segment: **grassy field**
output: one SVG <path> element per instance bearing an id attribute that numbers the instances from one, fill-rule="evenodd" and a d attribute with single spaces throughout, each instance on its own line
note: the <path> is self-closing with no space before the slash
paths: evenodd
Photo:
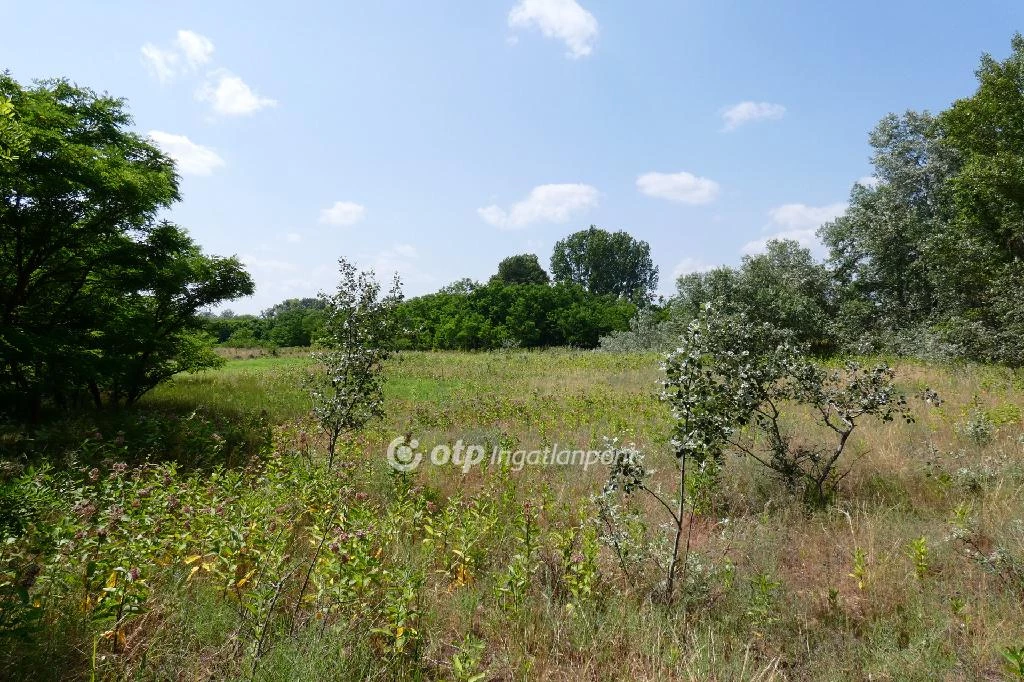
<path id="1" fill-rule="evenodd" d="M 77 417 L 32 433 L 8 428 L 2 438 L 5 489 L 34 490 L 27 528 L 6 528 L 2 562 L 0 679 L 417 679 L 950 680 L 1013 679 L 1015 651 L 1024 646 L 1024 377 L 999 368 L 898 365 L 898 381 L 909 395 L 929 385 L 945 399 L 938 408 L 914 403 L 915 423 L 868 424 L 856 432 L 837 497 L 826 509 L 808 510 L 751 460 L 729 457 L 696 519 L 683 599 L 670 607 L 656 599 L 660 574 L 640 563 L 628 572 L 600 538 L 594 502 L 608 475 L 602 466 L 471 467 L 424 465 L 401 474 L 386 465 L 387 443 L 409 433 L 424 451 L 460 440 L 486 449 L 599 448 L 605 435 L 634 443 L 646 453 L 664 490 L 672 490 L 675 463 L 668 446 L 671 416 L 657 398 L 658 357 L 559 351 L 496 353 L 403 353 L 389 366 L 385 420 L 343 447 L 333 470 L 326 469 L 301 382 L 311 366 L 301 353 L 231 360 L 222 370 L 180 378 L 154 391 L 134 413 Z M 637 503 L 630 509 L 637 536 L 656 546 L 665 520 L 658 508 Z M 798 420 L 791 425 L 803 438 L 814 439 L 815 431 Z M 15 469 L 39 461 L 41 449 L 52 469 Z"/>

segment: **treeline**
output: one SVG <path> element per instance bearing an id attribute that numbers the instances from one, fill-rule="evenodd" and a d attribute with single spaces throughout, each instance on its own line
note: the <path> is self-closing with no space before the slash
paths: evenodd
<path id="1" fill-rule="evenodd" d="M 207 313 L 204 317 L 206 328 L 217 344 L 227 347 L 244 348 L 266 348 L 308 346 L 322 333 L 324 322 L 324 302 L 317 298 L 287 299 L 257 315 L 245 314 L 239 315 L 228 309 L 218 314 Z"/>
<path id="2" fill-rule="evenodd" d="M 394 343 L 397 348 L 423 350 L 483 350 L 510 347 L 534 348 L 555 346 L 596 347 L 601 337 L 617 330 L 624 330 L 639 308 L 650 305 L 659 275 L 651 259 L 649 245 L 621 231 L 611 232 L 593 226 L 570 235 L 556 244 L 551 261 L 552 276 L 544 270 L 535 254 L 518 254 L 504 259 L 486 285 L 464 278 L 435 293 L 403 301 L 396 308 L 400 332 Z M 307 346 L 316 343 L 324 325 L 324 302 L 318 298 L 289 299 L 256 315 L 236 315 L 230 311 L 206 317 L 207 329 L 219 344 L 231 347 Z"/>
<path id="3" fill-rule="evenodd" d="M 633 303 L 611 294 L 592 294 L 577 283 L 535 284 L 509 284 L 493 280 L 486 285 L 463 283 L 437 293 L 408 300 L 397 311 L 407 336 L 399 342 L 401 347 L 425 350 L 441 349 L 474 350 L 515 347 L 573 346 L 583 348 L 595 348 L 600 338 L 616 330 L 625 329 L 637 309 Z"/>
<path id="4" fill-rule="evenodd" d="M 985 55 L 978 71 L 978 91 L 937 114 L 910 111 L 885 117 L 870 135 L 874 177 L 853 187 L 847 213 L 817 231 L 828 253 L 824 263 L 816 263 L 808 250 L 794 242 L 770 242 L 766 254 L 745 258 L 739 268 L 721 268 L 680 278 L 665 321 L 646 313 L 633 320 L 629 330 L 605 338 L 601 346 L 610 349 L 669 347 L 681 328 L 706 304 L 787 330 L 822 354 L 879 352 L 942 359 L 967 359 L 1018 366 L 1024 364 L 1024 79 L 1024 36 L 1013 38 L 1011 56 L 1002 62 Z"/>
<path id="5" fill-rule="evenodd" d="M 582 348 L 595 348 L 602 336 L 626 328 L 638 309 L 635 304 L 618 296 L 592 294 L 576 283 L 534 284 L 507 283 L 493 279 L 486 284 L 463 280 L 432 294 L 406 300 L 397 306 L 396 313 L 402 332 L 393 342 L 398 349 L 423 350 L 481 350 L 512 347 L 572 346 Z M 230 311 L 204 317 L 206 329 L 220 346 L 238 348 L 270 348 L 314 345 L 323 331 L 323 305 L 319 299 L 289 299 L 256 315 L 238 315 Z"/>

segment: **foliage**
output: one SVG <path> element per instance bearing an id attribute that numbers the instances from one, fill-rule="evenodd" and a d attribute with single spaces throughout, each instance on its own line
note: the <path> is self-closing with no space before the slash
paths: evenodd
<path id="1" fill-rule="evenodd" d="M 914 112 L 884 118 L 871 135 L 876 184 L 854 186 L 846 215 L 822 227 L 819 234 L 829 250 L 829 265 L 840 291 L 840 334 L 857 350 L 925 353 L 1020 365 L 1024 357 L 1019 300 L 1024 289 L 1024 155 L 1020 152 L 1024 131 L 1019 114 L 1023 103 L 1020 84 L 1024 70 L 1024 39 L 1019 34 L 1012 39 L 1012 54 L 1001 63 L 986 54 L 977 73 L 979 85 L 974 95 L 960 100 L 938 115 Z"/>
<path id="2" fill-rule="evenodd" d="M 838 344 L 834 323 L 836 311 L 834 286 L 825 267 L 815 262 L 810 250 L 791 240 L 773 240 L 768 240 L 765 253 L 745 256 L 739 269 L 720 267 L 707 272 L 684 275 L 677 280 L 677 295 L 670 301 L 669 310 L 679 326 L 697 317 L 705 305 L 711 304 L 727 314 L 744 316 L 752 322 L 768 324 L 789 332 L 795 342 L 807 345 L 817 355 L 833 354 Z"/>
<path id="3" fill-rule="evenodd" d="M 842 293 L 840 324 L 846 339 L 879 339 L 899 330 L 929 322 L 937 307 L 936 270 L 941 265 L 934 260 L 928 244 L 947 224 L 951 214 L 947 181 L 959 166 L 959 157 L 938 138 L 936 118 L 926 113 L 908 112 L 901 117 L 889 114 L 871 132 L 875 185 L 854 185 L 847 214 L 821 228 L 819 234 L 829 250 L 829 265 Z"/>
<path id="4" fill-rule="evenodd" d="M 64 406 L 90 398 L 96 405 L 130 403 L 173 374 L 217 365 L 196 314 L 200 309 L 252 292 L 252 282 L 237 259 L 204 256 L 183 230 L 168 223 L 155 221 L 156 214 L 179 198 L 173 161 L 128 128 L 132 124 L 123 102 L 62 81 L 47 81 L 25 89 L 5 73 L 0 79 L 0 95 L 8 124 L 15 121 L 19 152 L 0 163 L 0 395 L 7 405 L 37 416 L 45 398 Z"/>
<path id="5" fill-rule="evenodd" d="M 658 281 L 658 270 L 651 259 L 649 243 L 635 239 L 623 231 L 611 232 L 592 226 L 588 229 L 577 232 L 557 242 L 552 255 L 550 269 L 555 282 L 569 282 L 578 284 L 592 294 L 622 297 L 640 306 L 650 302 Z"/>
<path id="6" fill-rule="evenodd" d="M 613 331 L 599 340 L 599 346 L 602 351 L 626 353 L 630 352 L 667 351 L 673 347 L 681 332 L 679 319 L 670 315 L 670 308 L 660 309 L 655 306 L 647 306 L 637 310 L 635 315 L 629 320 L 628 329 Z"/>
<path id="7" fill-rule="evenodd" d="M 6 97 L 0 97 L 0 163 L 14 162 L 22 152 L 27 148 L 26 137 L 15 117 L 14 104 Z"/>
<path id="8" fill-rule="evenodd" d="M 511 284 L 549 284 L 550 278 L 540 265 L 537 256 L 533 254 L 520 254 L 505 258 L 500 262 L 497 273 L 491 280 Z"/>
<path id="9" fill-rule="evenodd" d="M 320 370 L 310 378 L 313 413 L 321 429 L 327 434 L 329 462 L 333 462 L 339 437 L 343 434 L 358 431 L 370 421 L 383 415 L 383 364 L 392 354 L 398 330 L 395 311 L 402 299 L 400 282 L 396 274 L 389 292 L 381 297 L 381 288 L 372 271 L 360 271 L 342 257 L 339 261 L 340 279 L 336 292 L 332 295 L 323 294 L 324 316 L 324 335 L 319 339 L 322 349 L 313 354 Z"/>
<path id="10" fill-rule="evenodd" d="M 454 291 L 442 291 L 408 300 L 399 307 L 398 313 L 408 334 L 405 344 L 414 349 L 483 350 L 517 345 L 524 348 L 553 346 L 596 347 L 600 337 L 616 329 L 624 329 L 635 310 L 633 304 L 615 297 L 592 295 L 576 284 L 507 284 L 493 280 L 486 285 Z"/>
<path id="11" fill-rule="evenodd" d="M 269 347 L 309 347 L 322 332 L 323 324 L 323 302 L 316 298 L 288 299 L 262 311 L 259 315 L 239 315 L 228 309 L 218 314 L 207 313 L 204 317 L 205 327 L 218 343 L 226 347 L 246 348 Z"/>
<path id="12" fill-rule="evenodd" d="M 842 475 L 837 468 L 860 418 L 872 417 L 886 423 L 896 418 L 913 421 L 904 396 L 896 390 L 893 370 L 883 363 L 869 369 L 850 361 L 840 370 L 825 370 L 808 358 L 806 352 L 789 341 L 788 335 L 768 325 L 751 323 L 744 318 L 726 318 L 709 306 L 688 328 L 678 349 L 668 356 L 665 365 L 664 399 L 672 405 L 676 425 L 673 441 L 679 461 L 720 462 L 727 444 L 773 471 L 790 489 L 802 483 L 804 500 L 816 506 L 826 501 Z M 798 441 L 786 432 L 784 413 L 788 403 L 809 406 L 814 419 L 833 440 L 831 447 Z M 939 402 L 936 394 L 926 388 L 921 395 L 931 403 Z"/>
<path id="13" fill-rule="evenodd" d="M 268 631 L 282 627 L 291 632 L 313 621 L 324 623 L 364 621 L 383 631 L 413 624 L 405 615 L 395 626 L 394 613 L 377 609 L 382 599 L 397 606 L 396 592 L 406 598 L 411 585 L 403 567 L 390 565 L 381 552 L 399 533 L 400 516 L 389 522 L 366 496 L 353 491 L 347 476 L 298 465 L 294 459 L 278 454 L 236 470 L 215 469 L 207 474 L 185 474 L 174 463 L 133 468 L 115 460 L 107 466 L 62 473 L 45 470 L 24 472 L 10 484 L 40 491 L 45 500 L 32 524 L 16 532 L 4 528 L 0 537 L 0 641 L 21 637 L 42 637 L 58 618 L 78 617 L 92 625 L 100 651 L 123 656 L 132 647 L 139 618 L 154 606 L 153 591 L 178 582 L 213 589 L 237 611 L 247 659 L 253 662 L 253 671 L 272 646 Z M 303 551 L 304 546 L 323 547 L 320 553 Z"/>

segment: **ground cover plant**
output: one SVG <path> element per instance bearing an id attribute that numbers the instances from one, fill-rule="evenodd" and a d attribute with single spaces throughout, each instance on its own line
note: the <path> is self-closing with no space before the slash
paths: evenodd
<path id="1" fill-rule="evenodd" d="M 605 434 L 617 434 L 645 454 L 652 490 L 673 491 L 677 482 L 671 412 L 659 398 L 659 356 L 559 351 L 492 353 L 403 353 L 388 361 L 383 419 L 354 437 L 340 439 L 334 468 L 328 468 L 302 383 L 312 361 L 299 356 L 234 360 L 215 372 L 183 376 L 147 396 L 135 412 L 4 430 L 3 512 L 3 677 L 16 678 L 356 679 L 373 676 L 404 679 L 640 678 L 720 679 L 996 679 L 1008 674 L 1024 633 L 1021 604 L 1024 551 L 1022 380 L 1013 371 L 982 367 L 896 363 L 897 388 L 909 396 L 929 386 L 945 398 L 939 407 L 911 401 L 915 421 L 865 425 L 852 435 L 850 469 L 825 507 L 815 511 L 750 458 L 726 452 L 714 487 L 693 476 L 685 495 L 691 549 L 674 605 L 656 597 L 664 575 L 623 569 L 597 505 L 609 473 L 606 467 L 434 467 L 396 473 L 385 461 L 386 444 L 397 434 L 414 433 L 425 449 L 460 438 L 492 447 L 602 447 Z M 657 502 L 636 497 L 618 505 L 618 539 L 629 567 L 661 559 L 669 545 Z M 46 463 L 26 457 L 44 437 L 52 446 Z M 810 427 L 793 418 L 794 435 L 810 437 Z"/>

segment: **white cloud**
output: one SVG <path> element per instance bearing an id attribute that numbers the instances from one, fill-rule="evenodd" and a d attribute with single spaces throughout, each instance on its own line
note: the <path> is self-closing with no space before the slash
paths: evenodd
<path id="1" fill-rule="evenodd" d="M 389 248 L 383 249 L 373 254 L 365 254 L 356 258 L 359 263 L 372 269 L 381 285 L 386 288 L 390 287 L 392 275 L 398 274 L 404 287 L 408 286 L 412 291 L 421 292 L 429 290 L 431 286 L 436 286 L 436 278 L 431 274 L 425 271 L 420 267 L 418 249 L 413 245 L 405 243 L 396 243 Z"/>
<path id="2" fill-rule="evenodd" d="M 204 85 L 195 93 L 196 99 L 210 103 L 215 113 L 227 116 L 250 115 L 262 109 L 277 106 L 276 100 L 260 96 L 256 93 L 240 78 L 225 70 L 219 70 L 209 75 Z"/>
<path id="3" fill-rule="evenodd" d="M 786 112 L 786 108 L 782 105 L 765 102 L 744 101 L 727 108 L 723 111 L 724 131 L 731 131 L 747 123 L 762 120 L 777 120 L 782 118 Z"/>
<path id="4" fill-rule="evenodd" d="M 774 224 L 789 230 L 817 229 L 820 225 L 836 218 L 844 213 L 847 207 L 846 203 L 841 202 L 828 205 L 816 207 L 799 203 L 787 204 L 769 210 L 769 216 Z"/>
<path id="5" fill-rule="evenodd" d="M 393 248 L 394 253 L 399 256 L 405 258 L 418 258 L 418 251 L 413 245 L 407 244 L 396 244 Z"/>
<path id="6" fill-rule="evenodd" d="M 211 148 L 193 142 L 186 136 L 154 130 L 148 133 L 149 138 L 169 156 L 175 160 L 178 170 L 183 174 L 200 175 L 205 176 L 209 175 L 216 169 L 225 165 L 225 161 Z"/>
<path id="7" fill-rule="evenodd" d="M 265 259 L 249 254 L 245 254 L 240 257 L 243 264 L 252 269 L 268 272 L 290 272 L 294 271 L 298 268 L 294 263 L 273 259 Z"/>
<path id="8" fill-rule="evenodd" d="M 764 252 L 768 241 L 772 239 L 792 239 L 813 250 L 820 248 L 816 235 L 817 229 L 823 224 L 844 214 L 848 205 L 841 202 L 817 207 L 797 203 L 781 205 L 770 210 L 769 215 L 771 222 L 768 229 L 775 229 L 775 232 L 761 239 L 750 241 L 742 247 L 742 254 L 751 255 Z"/>
<path id="9" fill-rule="evenodd" d="M 706 272 L 713 269 L 718 266 L 707 263 L 699 259 L 690 257 L 686 257 L 676 265 L 673 270 L 672 277 L 673 282 L 682 276 L 695 273 Z"/>
<path id="10" fill-rule="evenodd" d="M 214 49 L 214 44 L 209 38 L 190 30 L 182 29 L 177 32 L 177 36 L 170 47 L 162 48 L 148 42 L 142 46 L 141 51 L 144 62 L 152 74 L 163 83 L 169 82 L 186 71 L 193 71 L 209 61 Z"/>
<path id="11" fill-rule="evenodd" d="M 879 178 L 875 176 L 863 176 L 857 180 L 857 184 L 862 185 L 867 188 L 872 189 L 878 186 L 880 182 Z"/>
<path id="12" fill-rule="evenodd" d="M 186 61 L 192 68 L 196 68 L 208 62 L 215 48 L 211 40 L 204 36 L 190 30 L 179 30 L 177 33 L 176 45 L 184 56 Z"/>
<path id="13" fill-rule="evenodd" d="M 690 204 L 704 204 L 713 201 L 719 193 L 720 187 L 716 182 L 707 178 L 699 177 L 687 172 L 669 173 L 650 172 L 639 176 L 636 181 L 637 189 L 646 195 L 672 201 Z"/>
<path id="14" fill-rule="evenodd" d="M 351 226 L 361 221 L 365 217 L 366 209 L 364 206 L 353 202 L 337 201 L 330 208 L 321 209 L 319 223 L 343 226 Z"/>
<path id="15" fill-rule="evenodd" d="M 565 42 L 568 49 L 567 56 L 576 59 L 590 55 L 599 30 L 596 17 L 573 0 L 520 0 L 512 9 L 508 16 L 508 25 L 514 29 L 537 27 L 545 37 L 559 39 Z"/>
<path id="16" fill-rule="evenodd" d="M 142 45 L 141 51 L 144 63 L 151 74 L 163 83 L 172 80 L 177 73 L 177 68 L 180 57 L 174 50 L 164 50 L 150 43 Z"/>
<path id="17" fill-rule="evenodd" d="M 302 241 L 301 235 L 297 233 L 292 232 L 286 234 L 285 238 L 288 243 L 298 243 Z"/>
<path id="18" fill-rule="evenodd" d="M 519 229 L 538 222 L 563 223 L 580 213 L 597 205 L 599 194 L 597 189 L 589 185 L 577 183 L 568 184 L 547 184 L 533 188 L 527 198 L 514 204 L 510 209 L 506 210 L 494 205 L 478 209 L 478 214 L 486 222 L 502 229 Z"/>

